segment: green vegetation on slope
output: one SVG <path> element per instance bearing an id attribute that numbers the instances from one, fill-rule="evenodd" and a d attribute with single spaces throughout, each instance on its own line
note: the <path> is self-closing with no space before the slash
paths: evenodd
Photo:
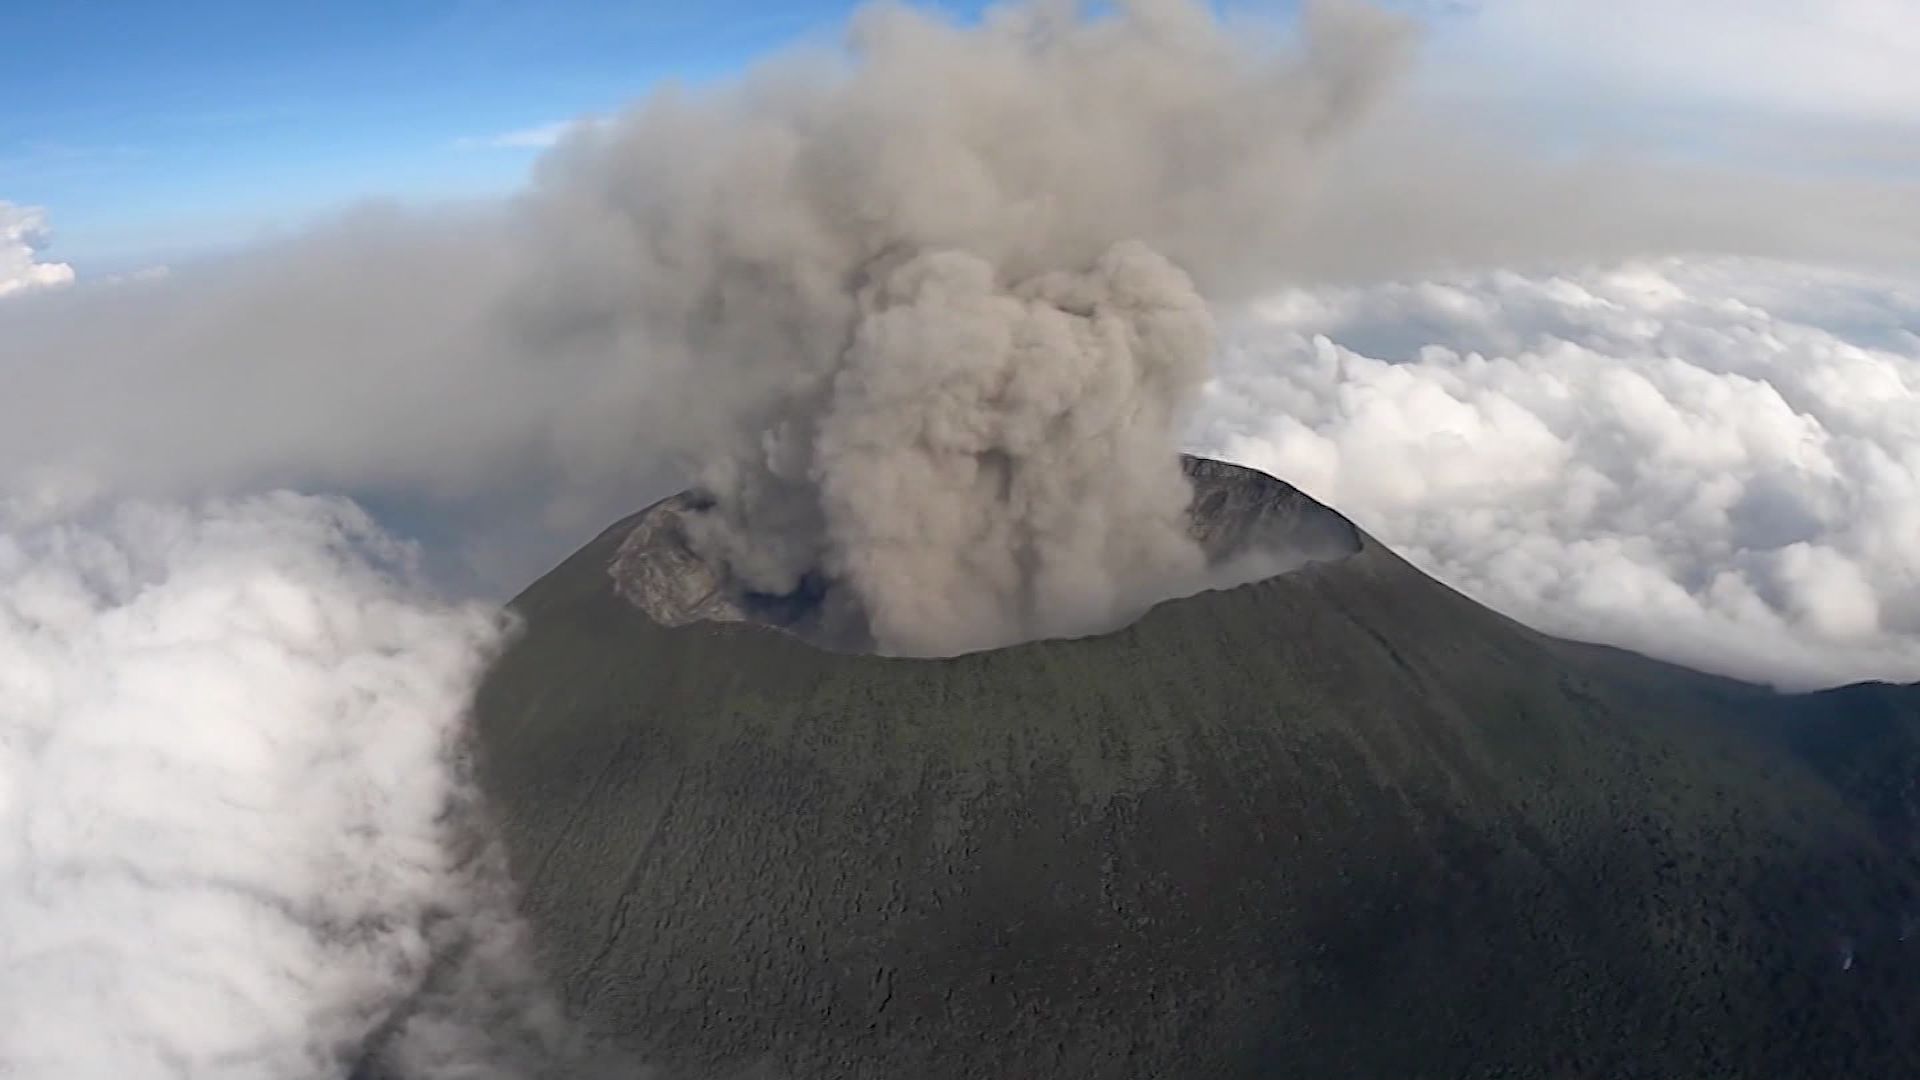
<path id="1" fill-rule="evenodd" d="M 693 1074 L 765 1063 L 796 1080 L 1354 1076 L 1915 1076 L 1920 959 L 1903 939 L 1915 899 L 1913 766 L 1920 765 L 1920 688 L 1866 687 L 1790 699 L 1624 654 L 1546 639 L 1439 586 L 1381 548 L 1250 586 L 1168 603 L 1122 632 L 929 662 L 829 654 L 761 627 L 705 624 L 663 630 L 614 595 L 605 568 L 622 533 L 617 525 L 515 601 L 527 631 L 499 663 L 480 697 L 481 766 L 549 965 L 569 1005 L 601 1035 Z"/>

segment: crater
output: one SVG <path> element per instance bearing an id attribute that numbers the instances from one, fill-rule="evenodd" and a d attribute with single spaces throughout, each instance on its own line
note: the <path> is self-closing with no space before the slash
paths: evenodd
<path id="1" fill-rule="evenodd" d="M 621 543 L 609 568 L 617 593 L 662 626 L 681 626 L 700 622 L 757 624 L 792 634 L 817 647 L 840 652 L 866 653 L 876 651 L 856 592 L 820 570 L 804 575 L 791 593 L 771 594 L 749 590 L 724 566 L 706 558 L 689 543 L 689 522 L 713 508 L 712 497 L 690 490 L 664 499 L 639 514 Z M 1185 454 L 1181 464 L 1194 492 L 1188 506 L 1189 532 L 1206 557 L 1206 573 L 1169 583 L 1157 602 L 1235 586 L 1296 571 L 1310 564 L 1336 561 L 1358 553 L 1363 546 L 1360 531 L 1345 518 L 1281 480 L 1252 468 Z"/>

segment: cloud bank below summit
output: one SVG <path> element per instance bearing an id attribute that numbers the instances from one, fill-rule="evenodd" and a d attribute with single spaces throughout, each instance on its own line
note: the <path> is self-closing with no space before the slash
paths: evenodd
<path id="1" fill-rule="evenodd" d="M 345 502 L 283 494 L 187 507 L 128 502 L 89 523 L 36 527 L 0 515 L 0 1076 L 70 1080 L 343 1076 L 375 1031 L 420 1076 L 485 1076 L 503 1047 L 542 1039 L 551 1012 L 526 975 L 499 870 L 484 845 L 469 840 L 463 734 L 472 686 L 505 630 L 496 610 L 434 602 L 407 583 L 406 553 Z M 459 997 L 474 1016 L 455 1024 L 438 1004 Z M 462 952 L 470 958 L 448 977 L 434 970 Z"/>
<path id="2" fill-rule="evenodd" d="M 1469 273 L 1356 287 L 1300 288 L 1271 295 L 1234 319 L 1194 437 L 1202 449 L 1282 475 L 1335 507 L 1444 581 L 1547 632 L 1616 644 L 1719 672 L 1802 688 L 1861 679 L 1920 680 L 1920 394 L 1920 282 L 1749 259 L 1695 257 L 1575 266 L 1558 273 Z"/>

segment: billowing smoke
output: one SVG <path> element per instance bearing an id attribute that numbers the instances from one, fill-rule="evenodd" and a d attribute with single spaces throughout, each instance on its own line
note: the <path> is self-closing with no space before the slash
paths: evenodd
<path id="1" fill-rule="evenodd" d="M 0 530 L 0 1075 L 21 1080 L 340 1077 L 371 1052 L 411 1065 L 409 1077 L 482 1076 L 508 1042 L 545 1061 L 567 1038 L 536 988 L 510 917 L 501 865 L 472 812 L 460 741 L 472 685 L 505 629 L 495 613 L 428 602 L 404 583 L 405 552 L 376 533 L 362 514 L 337 501 L 283 495 L 187 508 L 128 504 L 92 523 Z M 456 1000 L 490 1029 L 451 1024 L 441 1001 Z"/>
<path id="2" fill-rule="evenodd" d="M 716 96 L 654 98 L 610 127 L 585 134 L 548 164 L 531 204 L 533 226 L 565 283 L 621 289 L 619 310 L 595 335 L 630 347 L 684 389 L 667 400 L 731 397 L 734 422 L 692 443 L 708 453 L 700 480 L 716 501 L 694 540 L 753 592 L 784 595 L 815 574 L 855 590 L 882 652 L 948 654 L 1035 636 L 1109 628 L 1202 568 L 1184 519 L 1189 490 L 1178 470 L 1177 441 L 1215 343 L 1205 294 L 1231 294 L 1282 240 L 1327 143 L 1359 114 L 1399 63 L 1405 28 L 1368 7 L 1315 4 L 1289 47 L 1222 25 L 1198 2 L 1150 0 L 1092 19 L 1065 5 L 1005 9 L 966 29 L 894 6 L 864 13 L 847 63 L 779 68 Z"/>
<path id="3" fill-rule="evenodd" d="M 764 438 L 706 474 L 720 500 L 695 542 L 732 566 L 754 591 L 786 595 L 818 571 L 857 590 L 875 646 L 892 653 L 937 654 L 992 647 L 1036 636 L 1109 628 L 1203 571 L 1203 555 L 1186 530 L 1190 488 L 1179 469 L 1175 439 L 1212 347 L 1211 320 L 1184 274 L 1143 246 L 1110 251 L 1086 274 L 1057 273 L 1003 287 L 987 260 L 950 250 L 922 256 L 893 271 L 873 293 L 826 385 L 800 395 Z"/>

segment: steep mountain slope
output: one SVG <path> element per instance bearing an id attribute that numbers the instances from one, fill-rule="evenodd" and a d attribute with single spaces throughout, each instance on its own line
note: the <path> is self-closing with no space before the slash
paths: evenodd
<path id="1" fill-rule="evenodd" d="M 610 529 L 515 600 L 527 631 L 498 663 L 479 700 L 480 764 L 549 966 L 569 1005 L 598 1033 L 692 1076 L 758 1067 L 793 1078 L 1445 1076 L 1920 1075 L 1920 957 L 1905 932 L 1920 910 L 1909 766 L 1920 762 L 1920 688 L 1866 687 L 1796 698 L 1534 633 L 1434 582 L 1355 529 L 1355 552 L 1243 587 L 1166 602 L 1121 632 L 930 661 L 834 653 L 749 621 L 661 626 L 620 595 L 608 571 L 638 516 Z M 1332 516 L 1283 483 L 1246 472 L 1268 514 Z"/>

